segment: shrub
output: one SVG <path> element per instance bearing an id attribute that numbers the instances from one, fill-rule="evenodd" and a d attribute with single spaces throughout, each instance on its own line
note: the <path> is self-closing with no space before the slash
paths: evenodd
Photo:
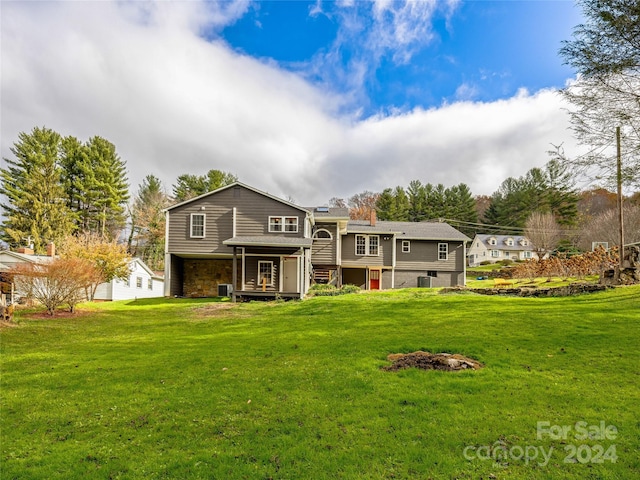
<path id="1" fill-rule="evenodd" d="M 58 258 L 49 263 L 38 264 L 22 263 L 15 265 L 11 270 L 17 289 L 26 296 L 35 299 L 45 306 L 49 314 L 53 315 L 59 306 L 66 304 L 73 313 L 76 304 L 86 299 L 86 290 L 95 280 L 99 275 L 97 269 L 87 260 L 79 258 Z"/>
<path id="2" fill-rule="evenodd" d="M 343 285 L 341 289 L 341 293 L 344 294 L 356 293 L 360 292 L 360 287 L 353 285 L 347 284 L 349 285 Z"/>
<path id="3" fill-rule="evenodd" d="M 480 265 L 488 265 L 492 263 L 492 262 L 488 260 L 483 260 L 485 261 L 480 262 Z"/>
<path id="4" fill-rule="evenodd" d="M 308 293 L 312 296 L 334 296 L 353 293 L 358 293 L 360 290 L 360 288 L 354 285 L 344 285 L 339 290 L 336 286 L 328 284 L 316 284 L 311 286 Z"/>

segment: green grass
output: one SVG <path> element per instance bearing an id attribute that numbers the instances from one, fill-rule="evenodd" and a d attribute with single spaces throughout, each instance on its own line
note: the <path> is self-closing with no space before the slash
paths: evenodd
<path id="1" fill-rule="evenodd" d="M 51 479 L 117 478 L 324 479 L 346 478 L 496 479 L 627 479 L 640 477 L 640 441 L 639 402 L 640 368 L 639 325 L 640 287 L 632 287 L 569 298 L 501 298 L 467 294 L 442 294 L 426 289 L 314 298 L 306 301 L 239 304 L 230 308 L 210 300 L 159 299 L 84 305 L 80 316 L 69 319 L 21 320 L 18 327 L 2 329 L 0 478 Z M 420 350 L 458 352 L 480 360 L 486 368 L 473 372 L 382 371 L 388 353 Z M 617 428 L 618 438 L 577 440 L 573 431 L 566 439 L 536 438 L 537 421 L 553 425 L 598 424 L 602 421 Z M 582 455 L 615 446 L 617 462 L 591 463 L 564 463 L 570 445 L 581 446 Z M 547 466 L 515 458 L 524 447 L 554 449 Z M 494 462 L 463 453 L 502 444 L 512 455 Z"/>

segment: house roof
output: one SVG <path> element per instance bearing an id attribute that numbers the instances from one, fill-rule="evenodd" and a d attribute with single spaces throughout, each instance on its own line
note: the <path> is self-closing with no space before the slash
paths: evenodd
<path id="1" fill-rule="evenodd" d="M 304 207 L 305 210 L 312 212 L 315 219 L 320 221 L 324 220 L 333 219 L 338 219 L 345 220 L 349 218 L 349 209 L 340 207 L 325 207 L 322 206 L 318 207 Z"/>
<path id="2" fill-rule="evenodd" d="M 228 239 L 222 242 L 224 245 L 233 246 L 254 246 L 277 247 L 294 247 L 311 248 L 314 239 L 308 238 L 268 235 L 263 235 L 261 236 L 239 236 Z"/>
<path id="3" fill-rule="evenodd" d="M 474 243 L 479 240 L 487 249 L 498 249 L 508 251 L 533 251 L 534 247 L 527 237 L 522 235 L 506 235 L 484 234 L 477 234 L 474 239 Z M 496 245 L 489 244 L 489 239 L 496 238 Z M 506 241 L 509 239 L 513 239 L 513 245 L 507 245 Z M 522 245 L 520 241 L 524 240 L 528 241 L 527 245 Z"/>
<path id="4" fill-rule="evenodd" d="M 164 280 L 164 276 L 160 275 L 159 275 L 150 269 L 143 261 L 143 260 L 137 257 L 133 257 L 129 262 L 130 266 L 133 263 L 137 263 L 153 278 L 159 280 Z"/>
<path id="5" fill-rule="evenodd" d="M 368 220 L 349 220 L 347 227 L 347 233 L 384 234 L 394 234 L 400 239 L 463 241 L 470 241 L 470 238 L 447 223 L 439 222 L 409 222 L 387 221 L 377 221 L 373 227 Z"/>
<path id="6" fill-rule="evenodd" d="M 54 258 L 46 255 L 27 254 L 6 250 L 0 251 L 0 255 L 7 255 L 14 258 L 17 262 L 6 262 L 6 259 L 4 264 L 8 263 L 25 262 L 36 263 L 49 262 Z"/>
<path id="7" fill-rule="evenodd" d="M 275 196 L 240 182 L 235 182 L 233 183 L 201 195 L 170 206 L 162 211 L 169 211 L 181 206 L 197 201 L 228 189 L 238 187 L 242 187 L 264 196 L 307 213 L 309 213 L 309 210 Z"/>

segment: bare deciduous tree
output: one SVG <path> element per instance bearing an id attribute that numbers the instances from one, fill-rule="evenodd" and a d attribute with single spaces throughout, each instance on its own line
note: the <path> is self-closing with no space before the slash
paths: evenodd
<path id="1" fill-rule="evenodd" d="M 555 249 L 562 237 L 562 231 L 553 214 L 549 213 L 534 212 L 528 218 L 525 225 L 524 234 L 531 242 L 540 259 Z"/>
<path id="2" fill-rule="evenodd" d="M 72 313 L 77 304 L 86 299 L 86 290 L 95 279 L 98 273 L 95 267 L 87 259 L 73 258 L 58 258 L 49 263 L 38 264 L 34 263 L 22 263 L 13 267 L 11 271 L 17 289 L 27 296 L 36 300 L 45 306 L 49 314 L 53 315 L 59 306 L 67 305 Z"/>

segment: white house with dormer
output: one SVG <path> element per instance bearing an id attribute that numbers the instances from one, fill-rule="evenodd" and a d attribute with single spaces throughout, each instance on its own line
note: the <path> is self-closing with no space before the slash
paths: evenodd
<path id="1" fill-rule="evenodd" d="M 470 245 L 467 256 L 468 260 L 468 265 L 473 267 L 479 265 L 483 262 L 488 262 L 493 263 L 504 260 L 520 261 L 538 258 L 535 248 L 527 237 L 520 235 L 505 235 L 483 234 L 477 234 Z"/>

